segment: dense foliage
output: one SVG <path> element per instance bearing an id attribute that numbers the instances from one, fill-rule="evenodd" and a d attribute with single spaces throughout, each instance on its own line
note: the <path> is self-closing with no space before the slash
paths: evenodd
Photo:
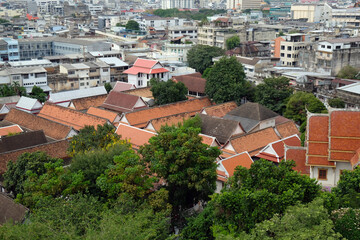
<path id="1" fill-rule="evenodd" d="M 331 106 L 329 107 L 338 108 L 345 108 L 345 103 L 342 99 L 338 98 L 332 98 L 334 99 L 330 99 L 328 102 L 328 104 Z"/>
<path id="2" fill-rule="evenodd" d="M 360 79 L 360 75 L 359 74 L 360 70 L 357 68 L 348 65 L 342 68 L 337 75 L 337 77 L 347 79 Z"/>
<path id="3" fill-rule="evenodd" d="M 110 83 L 105 83 L 105 85 L 104 86 L 108 94 L 112 89 L 113 89 Z"/>
<path id="4" fill-rule="evenodd" d="M 160 105 L 181 101 L 185 100 L 188 98 L 186 96 L 188 92 L 188 90 L 185 85 L 181 82 L 176 82 L 172 80 L 165 81 L 161 81 L 157 79 L 154 78 L 150 80 L 151 91 L 155 100 L 156 105 Z"/>
<path id="5" fill-rule="evenodd" d="M 187 56 L 188 63 L 189 67 L 194 68 L 197 72 L 204 73 L 205 70 L 213 65 L 213 58 L 216 57 L 221 56 L 225 54 L 224 50 L 220 48 L 212 46 L 202 45 L 198 44 L 193 47 L 188 51 Z"/>
<path id="6" fill-rule="evenodd" d="M 129 30 L 138 30 L 140 29 L 139 24 L 139 23 L 133 20 L 129 20 L 125 26 L 126 29 Z"/>
<path id="7" fill-rule="evenodd" d="M 47 95 L 43 90 L 43 89 L 35 85 L 36 86 L 33 86 L 31 93 L 29 96 L 29 97 L 37 99 L 39 102 L 44 103 L 47 99 L 48 96 Z"/>
<path id="8" fill-rule="evenodd" d="M 327 113 L 326 106 L 325 108 L 324 104 L 311 93 L 303 92 L 296 92 L 296 93 L 292 95 L 287 103 L 285 113 L 284 111 L 284 116 L 293 120 L 299 124 L 301 125 L 302 123 L 306 122 L 307 114 L 307 110 L 312 113 Z"/>
<path id="9" fill-rule="evenodd" d="M 22 96 L 26 96 L 26 89 L 24 87 L 20 87 L 19 83 L 18 82 L 14 82 L 13 84 L 9 86 L 10 85 L 1 85 L 0 88 L 0 97 L 5 97 L 17 95 Z"/>
<path id="10" fill-rule="evenodd" d="M 239 36 L 233 36 L 229 38 L 226 41 L 226 46 L 228 50 L 234 49 L 234 48 L 239 46 L 240 44 L 240 40 Z"/>
<path id="11" fill-rule="evenodd" d="M 161 17 L 174 17 L 190 19 L 195 20 L 202 20 L 207 18 L 205 17 L 213 16 L 213 15 L 225 13 L 225 10 L 221 9 L 200 9 L 199 12 L 185 11 L 181 11 L 176 8 L 172 8 L 174 9 L 158 9 L 154 11 L 153 10 L 153 14 Z"/>
<path id="12" fill-rule="evenodd" d="M 282 114 L 286 107 L 286 104 L 293 91 L 289 83 L 289 79 L 282 77 L 273 77 L 271 78 L 265 78 L 263 83 L 256 86 L 255 97 L 255 101 L 272 110 L 277 113 Z"/>
<path id="13" fill-rule="evenodd" d="M 213 66 L 206 75 L 206 86 L 205 90 L 207 95 L 217 104 L 230 101 L 236 101 L 239 103 L 245 98 L 250 101 L 253 97 L 253 88 L 249 82 L 245 80 L 245 75 L 243 67 L 237 60 L 235 57 L 223 57 L 217 62 Z"/>

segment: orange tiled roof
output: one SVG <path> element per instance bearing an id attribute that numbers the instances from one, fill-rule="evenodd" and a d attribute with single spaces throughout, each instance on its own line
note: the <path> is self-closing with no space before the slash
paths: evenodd
<path id="1" fill-rule="evenodd" d="M 290 147 L 286 147 L 286 153 L 285 151 L 286 159 L 287 160 L 291 160 L 295 161 L 296 165 L 293 169 L 296 171 L 300 172 L 302 174 L 310 175 L 310 167 L 308 166 L 306 166 L 306 148 L 302 147 L 296 147 L 288 146 Z"/>
<path id="2" fill-rule="evenodd" d="M 97 125 L 103 125 L 108 122 L 106 119 L 95 116 L 88 114 L 79 112 L 72 109 L 63 107 L 57 105 L 46 103 L 38 115 L 39 116 L 53 121 L 73 127 L 75 130 L 79 130 L 87 125 L 97 127 Z"/>
<path id="3" fill-rule="evenodd" d="M 10 125 L 12 126 L 1 127 L 0 130 L 0 136 L 5 136 L 11 133 L 20 133 L 24 131 L 21 129 L 19 125 Z"/>
<path id="4" fill-rule="evenodd" d="M 18 157 L 22 154 L 26 152 L 32 153 L 33 152 L 40 151 L 44 152 L 50 156 L 56 158 L 60 158 L 64 159 L 68 157 L 67 150 L 69 146 L 69 142 L 66 140 L 59 140 L 61 141 L 56 141 L 43 144 L 30 147 L 21 149 L 14 151 L 2 153 L 0 155 L 0 174 L 2 174 L 6 171 L 7 167 L 7 163 L 10 161 L 16 161 Z"/>
<path id="5" fill-rule="evenodd" d="M 33 131 L 40 130 L 44 131 L 45 135 L 58 140 L 66 138 L 72 129 L 70 126 L 59 123 L 48 119 L 44 118 L 16 109 L 11 109 L 9 113 L 6 116 L 4 120 L 8 122 L 14 123 Z"/>
<path id="6" fill-rule="evenodd" d="M 328 159 L 329 153 L 328 155 L 329 141 L 328 135 L 329 133 L 329 115 L 322 115 L 316 114 L 318 115 L 312 115 L 308 116 L 308 125 L 307 132 L 308 130 L 307 139 L 307 165 L 324 166 L 334 166 L 334 163 L 329 162 Z"/>
<path id="7" fill-rule="evenodd" d="M 229 112 L 238 107 L 236 103 L 233 101 L 229 102 L 228 102 L 211 106 L 203 108 L 202 112 L 200 112 L 204 114 L 206 113 L 208 115 L 222 118 L 223 117 Z"/>
<path id="8" fill-rule="evenodd" d="M 153 127 L 155 131 L 160 131 L 161 127 L 167 125 L 169 126 L 176 125 L 179 123 L 181 123 L 185 120 L 189 119 L 191 116 L 191 114 L 186 112 L 187 113 L 183 113 L 167 116 L 150 120 L 146 128 L 149 126 L 151 126 Z"/>
<path id="9" fill-rule="evenodd" d="M 146 87 L 144 88 L 138 88 L 130 90 L 124 91 L 126 93 L 137 96 L 145 98 L 155 99 L 154 98 L 150 89 L 151 89 L 150 87 Z"/>
<path id="10" fill-rule="evenodd" d="M 126 122 L 133 126 L 142 128 L 146 126 L 148 122 L 152 119 L 173 115 L 186 112 L 191 113 L 195 113 L 199 112 L 202 108 L 211 105 L 209 98 L 201 98 L 190 100 L 178 102 L 151 108 L 145 109 L 141 109 L 133 112 L 125 113 L 122 119 L 122 122 Z"/>
<path id="11" fill-rule="evenodd" d="M 89 114 L 103 118 L 107 119 L 108 120 L 112 123 L 114 122 L 119 115 L 116 113 L 111 111 L 98 108 L 94 107 L 90 107 L 87 111 L 87 114 Z"/>
<path id="12" fill-rule="evenodd" d="M 108 95 L 101 107 L 114 111 L 122 113 L 125 112 L 129 112 L 142 108 L 147 108 L 146 104 L 141 97 L 134 95 L 128 94 L 124 92 L 111 91 Z"/>
<path id="13" fill-rule="evenodd" d="M 217 139 L 216 138 L 216 137 L 209 136 L 204 134 L 200 134 L 198 135 L 202 137 L 202 143 L 206 144 L 213 147 L 220 147 L 221 145 Z"/>
<path id="14" fill-rule="evenodd" d="M 135 127 L 120 123 L 116 131 L 116 132 L 119 136 L 120 134 L 122 139 L 126 139 L 132 144 L 134 148 L 138 148 L 148 142 L 151 137 L 156 136 L 156 133 L 155 133 L 145 130 Z"/>
<path id="15" fill-rule="evenodd" d="M 91 107 L 97 107 L 102 105 L 105 100 L 107 96 L 106 93 L 105 95 L 101 95 L 88 97 L 76 99 L 71 100 L 71 101 L 70 105 L 74 105 L 74 109 L 79 111 L 87 109 Z"/>
<path id="16" fill-rule="evenodd" d="M 225 159 L 220 161 L 219 163 L 222 167 L 222 169 L 225 169 L 227 177 L 230 177 L 234 175 L 235 169 L 238 166 L 242 166 L 248 169 L 250 168 L 253 161 L 248 152 L 245 152 L 238 154 Z"/>
<path id="17" fill-rule="evenodd" d="M 300 134 L 300 133 L 296 125 L 293 121 L 289 121 L 276 125 L 276 128 L 282 138 L 285 138 L 291 136 L 295 134 Z"/>
<path id="18" fill-rule="evenodd" d="M 240 135 L 235 137 L 231 138 L 228 143 L 227 143 L 223 146 L 226 147 L 226 145 L 230 143 L 233 147 L 237 153 L 241 153 L 247 151 L 251 156 L 255 156 L 258 152 L 268 144 L 275 141 L 280 140 L 280 138 L 272 127 L 270 127 L 258 131 L 247 134 Z"/>

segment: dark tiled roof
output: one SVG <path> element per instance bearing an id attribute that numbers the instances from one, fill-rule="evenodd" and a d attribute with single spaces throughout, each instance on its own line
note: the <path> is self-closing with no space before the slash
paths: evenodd
<path id="1" fill-rule="evenodd" d="M 199 114 L 200 117 L 202 121 L 201 130 L 202 133 L 207 135 L 216 137 L 219 141 L 219 142 L 223 144 L 233 135 L 234 135 L 236 130 L 240 130 L 241 131 L 237 133 L 239 134 L 244 132 L 243 131 L 240 126 L 239 122 L 221 118 L 209 116 L 210 115 Z"/>
<path id="2" fill-rule="evenodd" d="M 13 123 L 34 131 L 39 130 L 44 130 L 45 135 L 58 140 L 63 139 L 67 137 L 72 128 L 69 126 L 65 125 L 37 116 L 33 114 L 29 113 L 16 109 L 11 109 L 9 113 L 5 116 L 5 121 Z"/>
<path id="3" fill-rule="evenodd" d="M 174 76 L 173 79 L 174 79 L 178 82 L 182 82 L 188 89 L 189 91 L 201 93 L 205 93 L 205 91 L 206 79 L 199 77 L 194 76 L 191 74 L 187 74 L 189 75 L 184 75 Z"/>
<path id="4" fill-rule="evenodd" d="M 101 106 L 106 109 L 122 113 L 127 112 L 131 112 L 135 110 L 135 106 L 137 102 L 141 101 L 145 105 L 142 107 L 146 107 L 146 105 L 143 101 L 141 97 L 129 94 L 123 92 L 111 91 L 104 102 Z"/>
<path id="5" fill-rule="evenodd" d="M 219 117 L 223 117 L 229 112 L 238 107 L 236 103 L 233 101 L 229 102 L 228 102 L 211 106 L 207 107 L 205 107 L 202 111 L 202 113 L 206 112 L 207 115 Z"/>
<path id="6" fill-rule="evenodd" d="M 108 95 L 97 95 L 99 96 L 94 96 L 82 98 L 72 100 L 71 102 L 74 106 L 75 109 L 78 110 L 78 111 L 87 109 L 91 107 L 97 107 L 102 105 L 105 100 L 107 96 Z"/>
<path id="7" fill-rule="evenodd" d="M 28 147 L 46 143 L 47 141 L 44 133 L 41 129 L 40 131 L 38 131 L 22 133 L 15 135 L 11 136 L 7 136 L 0 138 L 0 153 L 11 151 Z"/>
<path id="8" fill-rule="evenodd" d="M 24 206 L 20 204 L 14 202 L 14 200 L 6 195 L 5 193 L 0 193 L 0 225 L 1 225 L 9 221 L 19 222 L 20 223 L 24 220 L 26 212 L 29 210 Z"/>

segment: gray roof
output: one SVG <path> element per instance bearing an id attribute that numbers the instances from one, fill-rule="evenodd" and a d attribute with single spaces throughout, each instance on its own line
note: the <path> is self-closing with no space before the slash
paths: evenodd
<path id="1" fill-rule="evenodd" d="M 0 193 L 0 213 L 1 211 L 0 218 L 0 225 L 1 225 L 11 220 L 11 221 L 18 222 L 22 222 L 28 209 L 24 206 L 20 204 L 14 202 L 14 200 L 6 195 L 5 193 Z"/>
<path id="2" fill-rule="evenodd" d="M 199 114 L 200 117 L 202 121 L 201 128 L 201 133 L 211 136 L 216 137 L 220 143 L 225 143 L 234 133 L 237 127 L 240 127 L 240 123 L 237 121 L 230 120 L 211 116 L 203 114 Z"/>
<path id="3" fill-rule="evenodd" d="M 10 68 L 5 70 L 9 73 L 7 74 L 23 74 L 36 73 L 40 73 L 47 72 L 45 68 L 36 66 L 38 67 L 28 67 L 14 68 Z"/>
<path id="4" fill-rule="evenodd" d="M 273 118 L 278 116 L 278 114 L 260 104 L 256 103 L 248 102 L 231 111 L 224 116 L 225 120 L 226 119 L 237 121 L 241 123 L 241 125 L 246 132 L 248 132 L 254 128 L 258 123 L 264 120 Z"/>

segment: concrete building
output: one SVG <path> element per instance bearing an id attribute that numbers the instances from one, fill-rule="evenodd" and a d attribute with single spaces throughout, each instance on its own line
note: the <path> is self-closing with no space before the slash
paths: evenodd
<path id="1" fill-rule="evenodd" d="M 335 77 L 342 68 L 349 65 L 355 67 L 360 68 L 360 37 L 355 38 L 347 38 L 337 39 L 339 38 L 319 42 L 311 45 L 301 51 L 299 55 L 300 62 L 302 67 L 309 69 L 310 71 L 321 72 L 329 74 Z"/>
<path id="2" fill-rule="evenodd" d="M 165 43 L 164 47 L 164 51 L 168 54 L 178 54 L 179 56 L 179 61 L 187 62 L 187 55 L 188 51 L 196 44 L 191 43 Z"/>
<path id="3" fill-rule="evenodd" d="M 280 41 L 280 64 L 283 66 L 290 66 L 295 67 L 299 65 L 299 51 L 305 48 L 306 45 L 310 43 L 306 41 L 306 35 L 300 33 L 296 33 L 294 34 L 289 34 L 285 36 L 283 36 L 284 40 L 285 41 Z M 275 52 L 277 51 L 276 49 Z"/>
<path id="4" fill-rule="evenodd" d="M 263 1 L 259 0 L 227 0 L 227 9 L 243 10 L 248 9 L 260 9 L 261 3 Z"/>
<path id="5" fill-rule="evenodd" d="M 194 0 L 161 0 L 161 8 L 164 9 L 171 9 L 175 8 L 186 9 L 190 9 L 194 8 Z"/>
<path id="6" fill-rule="evenodd" d="M 163 27 L 165 28 L 177 26 L 183 26 L 185 21 L 185 19 L 177 18 L 164 18 L 156 16 L 144 16 L 141 21 L 140 19 L 138 22 L 141 30 L 143 31 L 147 31 L 148 27 L 158 28 Z"/>
<path id="7" fill-rule="evenodd" d="M 306 19 L 308 23 L 309 22 L 315 22 L 319 23 L 321 22 L 325 23 L 325 22 L 329 21 L 331 14 L 331 7 L 327 4 L 302 4 L 298 3 L 300 4 L 292 4 L 291 7 L 291 17 L 296 20 L 299 19 Z"/>
<path id="8" fill-rule="evenodd" d="M 20 58 L 19 54 L 19 50 L 18 41 L 13 39 L 8 38 L 4 38 L 0 40 L 0 55 L 1 61 L 18 61 Z"/>
<path id="9" fill-rule="evenodd" d="M 108 15 L 104 16 L 98 16 L 98 28 L 101 29 L 115 27 L 117 23 L 121 22 L 120 21 L 120 16 L 112 15 Z"/>
<path id="10" fill-rule="evenodd" d="M 347 8 L 345 9 L 331 8 L 331 23 L 330 27 L 334 27 L 336 26 L 341 27 L 356 28 L 360 28 L 360 8 L 358 7 L 356 8 Z"/>
<path id="11" fill-rule="evenodd" d="M 186 26 L 183 25 L 179 26 L 172 26 L 168 27 L 168 36 L 169 40 L 171 40 L 182 36 L 186 36 L 190 38 L 191 39 L 197 39 L 197 35 L 198 29 L 197 31 L 197 26 Z"/>
<path id="12" fill-rule="evenodd" d="M 129 68 L 129 65 L 118 58 L 116 57 L 105 57 L 103 58 L 99 58 L 98 57 L 97 62 L 101 62 L 104 63 L 110 67 L 110 82 L 114 82 L 118 81 L 127 82 L 127 75 L 123 72 Z"/>

